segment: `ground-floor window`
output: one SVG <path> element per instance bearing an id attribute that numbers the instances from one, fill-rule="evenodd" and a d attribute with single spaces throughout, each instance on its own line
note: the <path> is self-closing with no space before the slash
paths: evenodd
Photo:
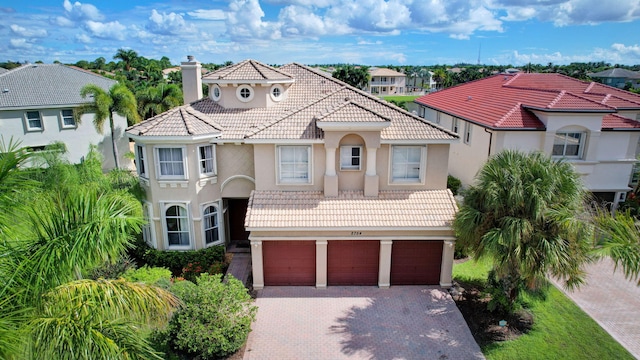
<path id="1" fill-rule="evenodd" d="M 214 205 L 208 205 L 204 207 L 203 216 L 203 225 L 205 245 L 210 245 L 216 243 L 220 241 L 218 211 L 218 207 Z"/>
<path id="2" fill-rule="evenodd" d="M 170 205 L 166 207 L 165 214 L 165 221 L 168 247 L 190 247 L 190 241 L 189 220 L 187 208 L 183 205 Z"/>

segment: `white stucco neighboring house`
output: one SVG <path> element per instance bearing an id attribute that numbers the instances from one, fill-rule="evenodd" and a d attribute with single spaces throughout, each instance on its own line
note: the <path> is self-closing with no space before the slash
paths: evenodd
<path id="1" fill-rule="evenodd" d="M 364 90 L 374 95 L 380 96 L 391 95 L 404 95 L 406 86 L 406 74 L 387 68 L 376 68 L 369 68 L 370 82 Z"/>
<path id="2" fill-rule="evenodd" d="M 21 141 L 21 145 L 37 151 L 54 142 L 63 142 L 68 152 L 67 157 L 72 163 L 79 163 L 88 152 L 91 144 L 96 145 L 104 159 L 103 166 L 105 170 L 111 169 L 115 166 L 108 122 L 106 120 L 103 134 L 98 133 L 93 124 L 94 113 L 84 114 L 78 124 L 74 119 L 73 112 L 75 108 L 91 100 L 80 97 L 80 89 L 87 84 L 96 84 L 106 91 L 117 82 L 81 69 L 60 64 L 27 64 L 0 74 L 0 133 L 7 142 L 10 138 Z M 128 140 L 124 134 L 127 124 L 126 119 L 114 113 L 116 141 L 120 158 L 121 167 L 133 167 L 132 161 L 123 156 L 130 151 Z"/>
<path id="3" fill-rule="evenodd" d="M 504 149 L 515 149 L 525 151 L 542 151 L 550 156 L 570 162 L 581 176 L 586 188 L 602 201 L 615 205 L 624 200 L 628 191 L 633 167 L 636 160 L 640 130 L 640 95 L 593 82 L 585 82 L 559 74 L 518 73 L 514 74 L 502 74 L 463 84 L 421 97 L 414 101 L 420 106 L 419 115 L 433 123 L 460 134 L 462 141 L 451 146 L 449 172 L 467 185 L 473 183 L 475 175 L 490 156 Z"/>
<path id="4" fill-rule="evenodd" d="M 275 285 L 291 285 L 324 287 L 336 285 L 376 285 L 382 287 L 413 284 L 450 286 L 455 237 L 451 224 L 457 208 L 452 194 L 446 187 L 449 145 L 458 141 L 458 136 L 326 74 L 296 63 L 274 68 L 254 60 L 247 60 L 200 76 L 201 64 L 192 57 L 182 64 L 185 104 L 128 128 L 127 135 L 135 141 L 137 170 L 146 192 L 145 213 L 150 222 L 143 233 L 150 246 L 165 250 L 199 249 L 215 245 L 224 245 L 228 251 L 244 250 L 251 252 L 254 289 Z M 209 97 L 202 98 L 202 83 L 209 87 Z"/>

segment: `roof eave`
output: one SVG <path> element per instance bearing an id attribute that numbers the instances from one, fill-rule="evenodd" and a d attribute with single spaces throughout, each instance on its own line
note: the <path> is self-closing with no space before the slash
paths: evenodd
<path id="1" fill-rule="evenodd" d="M 221 136 L 221 133 L 213 134 L 200 135 L 182 136 L 154 136 L 136 135 L 131 133 L 129 131 L 125 132 L 127 137 L 137 142 L 152 143 L 158 142 L 171 144 L 180 143 L 194 143 L 201 142 L 205 140 L 209 140 L 212 143 Z"/>
<path id="2" fill-rule="evenodd" d="M 278 84 L 293 84 L 295 81 L 295 79 L 264 79 L 260 80 L 252 79 L 227 80 L 223 79 L 212 79 L 202 78 L 202 82 L 206 84 L 229 85 L 255 84 L 267 85 Z"/>
<path id="3" fill-rule="evenodd" d="M 327 131 L 381 131 L 391 125 L 391 121 L 377 122 L 343 122 L 321 121 L 317 121 L 316 126 L 321 129 Z"/>
<path id="4" fill-rule="evenodd" d="M 481 123 L 463 116 L 439 109 L 422 103 L 418 103 L 418 104 L 429 108 L 433 110 L 441 112 L 450 116 L 455 117 L 460 119 L 474 124 L 478 126 L 492 130 L 499 131 L 543 131 L 547 129 L 544 127 L 538 127 L 534 128 L 526 127 L 513 128 L 505 127 L 497 127 Z"/>
<path id="5" fill-rule="evenodd" d="M 526 109 L 544 112 L 553 113 L 557 112 L 558 113 L 614 113 L 617 111 L 614 109 L 564 109 L 544 108 L 526 105 L 524 104 L 521 106 Z"/>

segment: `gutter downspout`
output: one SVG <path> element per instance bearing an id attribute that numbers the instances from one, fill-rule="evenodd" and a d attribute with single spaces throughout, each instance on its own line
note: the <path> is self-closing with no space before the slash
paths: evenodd
<path id="1" fill-rule="evenodd" d="M 488 150 L 488 157 L 492 156 L 491 155 L 491 151 L 492 143 L 493 132 L 489 131 L 487 128 L 484 128 L 484 131 L 490 135 Z"/>

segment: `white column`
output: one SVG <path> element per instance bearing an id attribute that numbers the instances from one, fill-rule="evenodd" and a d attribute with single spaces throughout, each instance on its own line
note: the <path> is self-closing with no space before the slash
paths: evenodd
<path id="1" fill-rule="evenodd" d="M 327 248 L 328 240 L 316 240 L 316 288 L 323 289 L 327 288 Z"/>
<path id="2" fill-rule="evenodd" d="M 442 255 L 440 282 L 440 287 L 448 287 L 452 286 L 452 271 L 454 255 L 455 245 L 455 240 L 444 240 Z"/>
<path id="3" fill-rule="evenodd" d="M 380 248 L 379 271 L 379 277 L 378 286 L 381 288 L 390 288 L 391 259 L 392 246 L 393 240 L 380 240 Z"/>
<path id="4" fill-rule="evenodd" d="M 252 262 L 253 284 L 253 288 L 256 290 L 264 289 L 263 257 L 262 248 L 262 240 L 250 240 L 251 250 Z"/>
<path id="5" fill-rule="evenodd" d="M 326 162 L 325 175 L 328 176 L 336 176 L 336 172 L 335 159 L 336 148 L 333 148 L 325 147 L 326 153 Z"/>
<path id="6" fill-rule="evenodd" d="M 367 162 L 366 175 L 369 176 L 374 176 L 377 174 L 376 165 L 376 161 L 377 148 L 371 147 L 367 147 Z"/>

